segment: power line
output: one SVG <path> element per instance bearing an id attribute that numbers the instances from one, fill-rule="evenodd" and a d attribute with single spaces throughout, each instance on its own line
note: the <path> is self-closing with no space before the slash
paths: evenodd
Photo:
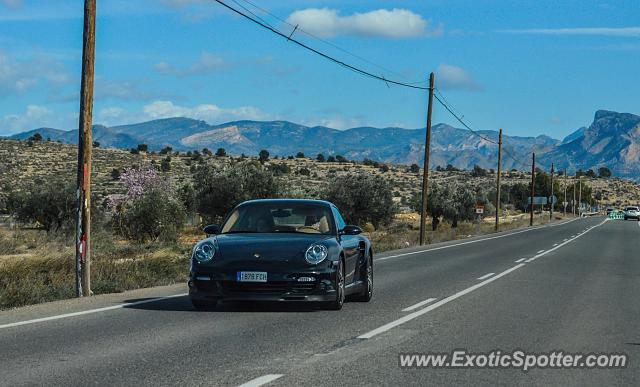
<path id="1" fill-rule="evenodd" d="M 220 0 L 213 0 L 237 14 L 270 31 L 322 57 L 348 69 L 362 75 L 382 81 L 388 84 L 392 84 L 420 90 L 427 90 L 430 88 L 426 87 L 418 86 L 407 83 L 386 78 L 386 77 L 377 75 L 365 70 L 363 70 L 324 53 L 307 45 L 292 37 L 286 35 L 269 25 L 255 18 L 250 16 Z"/>
<path id="2" fill-rule="evenodd" d="M 383 76 L 377 75 L 349 64 L 330 55 L 324 53 L 296 39 L 291 35 L 286 35 L 278 30 L 263 19 L 251 11 L 234 0 L 233 1 L 253 16 L 250 16 L 220 0 L 213 0 L 235 13 L 247 19 L 265 29 L 305 49 L 358 74 L 390 84 L 420 90 L 429 90 L 429 87 L 419 86 L 415 84 L 389 79 Z M 481 134 L 469 126 L 455 110 L 446 100 L 442 94 L 438 91 L 438 95 L 434 95 L 435 99 L 466 129 L 483 140 L 498 146 L 497 142 Z M 294 31 L 298 30 L 335 48 L 377 67 L 382 67 L 325 40 L 320 38 L 297 27 Z M 250 5 L 290 26 L 294 27 L 293 25 L 264 9 L 259 7 L 248 0 L 241 0 Z M 505 149 L 505 153 L 511 158 L 523 166 L 527 166 L 527 164 L 523 163 L 511 153 Z"/>
<path id="3" fill-rule="evenodd" d="M 378 68 L 402 77 L 402 75 L 390 69 L 380 65 L 341 47 L 331 42 L 305 30 L 298 25 L 295 25 L 264 8 L 248 0 L 240 0 L 245 3 L 268 15 L 294 29 L 293 32 L 299 31 L 306 35 L 355 58 Z M 427 83 L 425 79 L 424 81 L 410 82 L 405 82 L 408 84 L 415 85 Z M 238 1 L 232 0 L 236 3 Z M 241 8 L 245 9 L 247 8 L 243 7 Z"/>

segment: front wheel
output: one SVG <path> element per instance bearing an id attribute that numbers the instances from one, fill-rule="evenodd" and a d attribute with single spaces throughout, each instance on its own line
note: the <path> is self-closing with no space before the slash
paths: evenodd
<path id="1" fill-rule="evenodd" d="M 344 264 L 342 260 L 340 260 L 337 272 L 335 281 L 334 286 L 336 290 L 336 301 L 331 301 L 326 303 L 326 308 L 332 310 L 338 310 L 342 309 L 345 299 L 344 269 Z"/>
<path id="2" fill-rule="evenodd" d="M 363 288 L 361 292 L 353 297 L 354 301 L 363 302 L 368 302 L 372 299 L 373 289 L 373 260 L 371 254 L 368 254 L 366 262 L 365 278 L 362 279 L 363 283 Z"/>

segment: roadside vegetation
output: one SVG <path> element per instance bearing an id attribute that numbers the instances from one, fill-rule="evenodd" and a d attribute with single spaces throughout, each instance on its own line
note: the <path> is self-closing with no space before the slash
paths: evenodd
<path id="1" fill-rule="evenodd" d="M 257 158 L 228 156 L 222 148 L 215 151 L 189 152 L 187 175 L 177 179 L 172 173 L 178 156 L 169 149 L 162 149 L 160 162 L 105 169 L 108 181 L 120 188 L 114 193 L 95 190 L 92 199 L 92 289 L 94 293 L 119 292 L 130 289 L 177 283 L 187 279 L 190 250 L 194 242 L 203 236 L 199 229 L 205 224 L 218 222 L 240 201 L 259 198 L 313 198 L 330 200 L 338 206 L 349 223 L 361 225 L 374 244 L 376 252 L 415 246 L 418 241 L 419 217 L 422 201 L 420 194 L 398 198 L 399 187 L 388 178 L 399 167 L 366 160 L 359 164 L 347 161 L 343 156 L 315 156 L 311 163 L 332 165 L 328 174 L 321 179 L 302 153 L 286 158 L 274 157 L 262 150 Z M 0 212 L 8 213 L 16 224 L 0 226 L 0 309 L 73 297 L 75 281 L 74 180 L 70 174 L 58 174 L 32 180 L 29 184 L 16 187 L 6 184 L 2 188 Z M 492 218 L 494 210 L 495 189 L 488 184 L 471 184 L 458 178 L 432 182 L 428 199 L 429 221 L 428 244 L 493 232 L 493 223 L 480 220 L 475 211 L 476 204 L 484 205 L 485 217 Z M 529 224 L 523 213 L 530 190 L 530 185 L 524 181 L 507 185 L 502 188 L 503 230 Z M 550 176 L 539 170 L 536 180 L 536 192 L 551 192 Z M 419 186 L 419 166 L 413 165 L 403 171 L 415 180 L 412 184 Z M 493 172 L 477 167 L 470 174 L 491 179 Z M 583 200 L 591 200 L 591 188 L 583 183 Z M 560 184 L 555 180 L 552 191 L 560 198 Z M 149 151 L 143 145 L 135 149 L 137 155 Z M 536 223 L 548 221 L 537 215 Z M 450 168 L 445 173 L 461 173 Z M 205 160 L 223 160 L 216 164 Z"/>

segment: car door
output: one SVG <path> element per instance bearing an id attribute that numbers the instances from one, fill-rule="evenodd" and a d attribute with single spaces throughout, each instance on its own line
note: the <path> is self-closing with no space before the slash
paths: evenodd
<path id="1" fill-rule="evenodd" d="M 359 252 L 358 248 L 360 239 L 357 235 L 341 235 L 339 231 L 343 230 L 346 224 L 337 208 L 332 206 L 332 212 L 335 219 L 337 230 L 338 228 L 339 240 L 341 244 L 345 255 L 345 283 L 349 284 L 353 283 Z"/>

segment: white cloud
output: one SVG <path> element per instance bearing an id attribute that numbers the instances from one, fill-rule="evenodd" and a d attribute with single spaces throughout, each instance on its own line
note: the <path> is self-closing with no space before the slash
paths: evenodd
<path id="1" fill-rule="evenodd" d="M 62 64 L 58 62 L 49 56 L 43 55 L 37 55 L 27 60 L 18 60 L 0 52 L 0 97 L 15 93 L 16 92 L 21 93 L 36 87 L 40 81 L 44 81 L 55 88 L 69 82 L 71 78 L 64 68 Z"/>
<path id="2" fill-rule="evenodd" d="M 0 3 L 6 6 L 11 8 L 15 8 L 20 7 L 23 3 L 23 1 L 21 0 L 1 0 Z"/>
<path id="3" fill-rule="evenodd" d="M 443 32 L 443 26 L 439 25 L 434 29 L 428 29 L 430 23 L 421 16 L 409 10 L 396 8 L 391 10 L 381 9 L 363 13 L 356 13 L 345 16 L 339 15 L 338 10 L 326 8 L 310 8 L 293 12 L 286 21 L 293 25 L 299 25 L 301 29 L 321 37 L 331 37 L 341 35 L 367 36 L 391 38 L 403 38 L 421 36 L 440 36 Z"/>
<path id="4" fill-rule="evenodd" d="M 166 62 L 160 62 L 154 65 L 155 70 L 162 74 L 168 74 L 183 77 L 188 76 L 209 74 L 223 69 L 227 67 L 227 63 L 221 57 L 207 52 L 203 52 L 197 61 L 188 67 L 186 68 L 178 68 L 173 66 Z"/>
<path id="5" fill-rule="evenodd" d="M 6 115 L 0 119 L 0 133 L 11 134 L 29 130 L 40 127 L 51 125 L 51 121 L 54 117 L 54 112 L 43 106 L 33 105 L 28 105 L 24 113 L 16 114 L 10 114 Z"/>
<path id="6" fill-rule="evenodd" d="M 580 35 L 599 36 L 622 37 L 640 37 L 640 27 L 624 27 L 620 28 L 614 27 L 604 27 L 602 28 L 570 28 L 538 29 L 517 29 L 499 30 L 498 33 L 521 34 L 557 35 Z"/>
<path id="7" fill-rule="evenodd" d="M 244 106 L 233 108 L 222 108 L 213 104 L 202 104 L 191 107 L 186 107 L 177 105 L 170 101 L 155 101 L 144 106 L 143 110 L 143 114 L 146 119 L 157 119 L 175 117 L 185 117 L 203 120 L 211 124 L 237 120 L 264 120 L 269 119 L 268 115 L 260 111 L 258 108 L 250 106 Z"/>
<path id="8" fill-rule="evenodd" d="M 463 89 L 476 91 L 483 90 L 482 86 L 478 84 L 468 72 L 462 68 L 457 66 L 443 63 L 438 66 L 435 72 L 436 76 L 435 80 L 436 86 L 445 89 Z"/>

